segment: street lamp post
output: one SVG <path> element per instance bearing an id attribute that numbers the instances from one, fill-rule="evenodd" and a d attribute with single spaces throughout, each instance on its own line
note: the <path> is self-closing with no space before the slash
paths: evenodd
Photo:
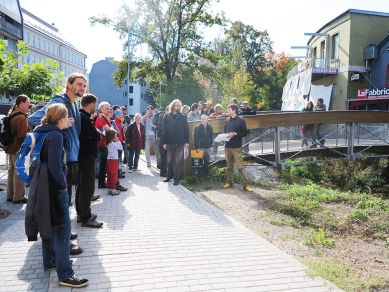
<path id="1" fill-rule="evenodd" d="M 159 104 L 160 109 L 162 109 L 161 102 L 161 91 L 162 81 L 161 80 L 159 81 L 160 87 L 160 106 Z"/>
<path id="2" fill-rule="evenodd" d="M 131 63 L 130 54 L 130 30 L 132 22 L 132 19 L 129 15 L 126 19 L 126 26 L 128 30 L 128 89 L 127 87 L 128 93 L 128 98 L 127 103 L 129 108 L 130 104 L 129 103 L 130 93 L 130 78 L 131 74 L 130 61 Z"/>

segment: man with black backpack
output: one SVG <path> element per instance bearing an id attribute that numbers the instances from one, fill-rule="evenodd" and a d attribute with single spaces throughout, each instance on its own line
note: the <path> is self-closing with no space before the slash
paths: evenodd
<path id="1" fill-rule="evenodd" d="M 15 105 L 13 105 L 10 111 L 9 116 L 9 127 L 8 131 L 10 132 L 12 139 L 11 143 L 4 147 L 4 151 L 9 155 L 9 164 L 7 186 L 7 201 L 9 202 L 13 201 L 14 204 L 27 203 L 27 199 L 25 196 L 25 183 L 17 175 L 15 171 L 16 165 L 17 154 L 28 132 L 27 117 L 26 113 L 30 107 L 30 102 L 28 96 L 24 95 L 19 95 L 16 99 Z"/>

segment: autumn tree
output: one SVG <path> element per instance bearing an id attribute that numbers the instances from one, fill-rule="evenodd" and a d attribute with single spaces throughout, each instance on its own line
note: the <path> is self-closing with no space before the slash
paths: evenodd
<path id="1" fill-rule="evenodd" d="M 23 57 L 29 53 L 28 46 L 22 42 L 18 42 L 17 46 L 18 50 L 17 52 L 6 50 L 6 46 L 5 41 L 0 40 L 0 95 L 10 100 L 14 97 L 24 93 L 34 100 L 44 99 L 50 97 L 53 93 L 58 92 L 62 89 L 62 84 L 63 73 L 56 74 L 58 64 L 54 61 L 47 59 L 45 64 L 40 63 L 26 64 L 23 61 Z"/>
<path id="2" fill-rule="evenodd" d="M 130 45 L 131 53 L 135 45 L 148 44 L 149 57 L 134 58 L 133 54 L 126 54 L 124 59 L 118 63 L 118 69 L 114 74 L 114 81 L 120 88 L 128 76 L 127 65 L 131 59 L 131 75 L 133 79 L 144 82 L 148 79 L 152 81 L 150 85 L 151 95 L 158 96 L 159 90 L 158 81 L 162 80 L 165 84 L 175 84 L 171 81 L 183 70 L 190 68 L 200 69 L 196 61 L 196 57 L 204 57 L 212 61 L 213 56 L 209 50 L 209 45 L 204 39 L 201 32 L 204 28 L 223 24 L 225 20 L 223 14 L 213 14 L 211 10 L 212 3 L 219 0 L 137 0 L 134 9 L 130 9 L 127 4 L 123 4 L 119 10 L 117 18 L 111 18 L 105 15 L 88 19 L 92 25 L 102 24 L 113 28 L 124 41 L 124 53 Z M 126 41 L 128 32 L 124 19 L 129 16 L 133 19 L 130 31 L 130 42 Z M 169 94 L 173 94 L 176 90 L 172 90 Z"/>

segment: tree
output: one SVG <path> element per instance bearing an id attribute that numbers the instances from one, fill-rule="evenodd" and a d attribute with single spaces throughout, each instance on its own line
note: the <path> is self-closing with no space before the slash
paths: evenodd
<path id="1" fill-rule="evenodd" d="M 282 105 L 282 98 L 283 88 L 286 82 L 288 72 L 298 63 L 296 60 L 292 59 L 287 55 L 283 52 L 280 54 L 276 54 L 273 52 L 267 56 L 272 66 L 265 70 L 267 82 L 261 87 L 260 92 L 260 99 L 258 99 L 258 102 L 262 102 L 261 110 L 280 110 Z"/>
<path id="2" fill-rule="evenodd" d="M 113 28 L 113 30 L 119 33 L 121 39 L 127 40 L 128 32 L 124 19 L 129 16 L 134 20 L 130 30 L 130 42 L 125 41 L 123 49 L 126 54 L 124 59 L 117 63 L 118 67 L 113 76 L 115 84 L 121 87 L 128 76 L 128 63 L 131 59 L 131 78 L 143 82 L 149 81 L 149 96 L 159 96 L 159 80 L 168 85 L 177 85 L 180 81 L 171 81 L 188 68 L 202 69 L 198 64 L 196 58 L 203 57 L 216 63 L 215 56 L 209 48 L 209 44 L 205 42 L 201 32 L 203 28 L 210 27 L 214 25 L 223 25 L 225 21 L 223 14 L 213 14 L 210 9 L 213 2 L 218 2 L 219 0 L 139 0 L 135 2 L 135 7 L 132 11 L 125 3 L 120 7 L 118 18 L 110 18 L 105 15 L 98 17 L 93 16 L 89 18 L 91 25 L 102 24 Z M 150 57 L 135 58 L 132 53 L 134 47 L 143 43 L 147 44 Z M 177 88 L 172 88 L 165 95 L 177 92 Z M 127 51 L 132 52 L 128 56 Z M 164 90 L 169 89 L 165 85 Z M 197 74 L 195 69 L 193 74 Z"/>
<path id="3" fill-rule="evenodd" d="M 50 97 L 53 93 L 58 92 L 62 89 L 61 82 L 62 84 L 63 73 L 55 74 L 58 64 L 54 61 L 46 59 L 46 64 L 39 63 L 35 63 L 31 65 L 23 63 L 23 56 L 28 54 L 28 46 L 22 42 L 17 43 L 18 52 L 10 51 L 6 50 L 6 46 L 5 41 L 0 40 L 0 92 L 1 98 L 4 96 L 10 100 L 15 97 L 21 94 L 26 94 L 32 99 L 36 100 L 43 99 L 46 97 Z"/>

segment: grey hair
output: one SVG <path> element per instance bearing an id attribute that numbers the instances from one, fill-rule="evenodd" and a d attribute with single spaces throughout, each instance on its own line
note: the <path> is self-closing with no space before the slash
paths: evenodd
<path id="1" fill-rule="evenodd" d="M 105 105 L 109 105 L 107 106 L 110 107 L 110 104 L 107 102 L 104 101 L 102 102 L 98 105 L 98 111 L 101 112 L 101 110 Z"/>
<path id="2" fill-rule="evenodd" d="M 184 105 L 183 107 L 182 105 L 181 112 L 182 114 L 186 112 L 187 114 L 190 110 L 190 107 L 188 105 Z"/>

